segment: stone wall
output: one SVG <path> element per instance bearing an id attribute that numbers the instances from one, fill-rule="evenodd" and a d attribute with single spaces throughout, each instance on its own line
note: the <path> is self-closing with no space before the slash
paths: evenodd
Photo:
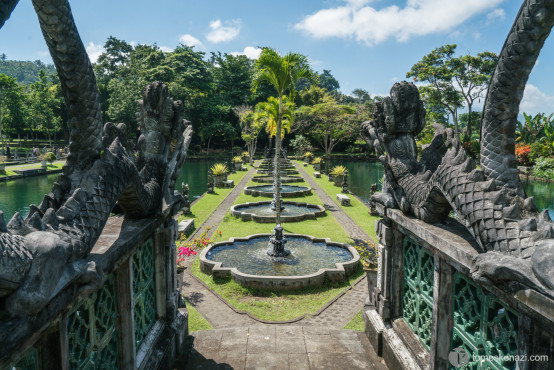
<path id="1" fill-rule="evenodd" d="M 95 368 L 149 369 L 158 368 L 172 368 L 174 360 L 185 361 L 185 339 L 188 334 L 188 314 L 186 308 L 179 306 L 179 297 L 176 290 L 175 255 L 176 222 L 173 218 L 172 208 L 168 207 L 162 216 L 138 220 L 128 220 L 119 216 L 110 217 L 101 236 L 86 260 L 93 261 L 103 269 L 107 280 L 99 290 L 82 294 L 77 291 L 78 282 L 64 274 L 58 284 L 55 297 L 37 316 L 23 319 L 0 320 L 0 369 L 19 367 L 31 369 L 60 369 L 81 368 L 87 364 L 94 364 Z"/>
<path id="2" fill-rule="evenodd" d="M 374 308 L 364 310 L 366 333 L 374 348 L 391 369 L 442 369 L 453 368 L 452 363 L 467 364 L 465 368 L 478 369 L 515 368 L 517 362 L 518 369 L 549 369 L 554 367 L 554 301 L 543 295 L 516 282 L 510 282 L 503 285 L 480 285 L 471 279 L 470 268 L 479 248 L 465 227 L 452 218 L 444 224 L 433 225 L 405 216 L 400 210 L 386 209 L 378 204 L 379 211 L 383 218 L 376 225 L 379 242 L 379 266 L 377 286 L 369 296 Z"/>

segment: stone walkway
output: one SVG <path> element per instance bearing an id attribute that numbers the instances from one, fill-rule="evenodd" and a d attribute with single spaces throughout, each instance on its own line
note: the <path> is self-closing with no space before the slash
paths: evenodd
<path id="1" fill-rule="evenodd" d="M 350 289 L 332 303 L 318 315 L 304 318 L 298 321 L 282 324 L 261 322 L 230 307 L 216 295 L 190 274 L 188 268 L 184 274 L 181 291 L 186 300 L 213 326 L 214 330 L 197 331 L 190 336 L 193 348 L 186 369 L 386 369 L 380 358 L 375 354 L 364 333 L 341 329 L 363 308 L 367 294 L 367 284 L 364 276 Z M 370 237 L 339 207 L 301 168 L 301 173 L 316 193 L 353 239 L 366 240 Z M 208 225 L 217 227 L 221 222 L 256 170 L 251 168 L 232 191 L 191 237 L 202 234 Z"/>
<path id="2" fill-rule="evenodd" d="M 252 176 L 255 172 L 255 168 L 253 166 L 245 175 L 241 180 L 234 188 L 226 197 L 223 201 L 208 217 L 196 230 L 188 239 L 195 238 L 203 233 L 209 227 L 213 227 L 207 232 L 207 237 L 210 238 L 216 230 L 215 229 L 223 220 L 229 209 L 234 203 L 236 199 L 241 193 Z"/>
<path id="3" fill-rule="evenodd" d="M 323 202 L 326 209 L 332 213 L 335 218 L 343 227 L 352 239 L 357 242 L 371 239 L 364 230 L 360 228 L 352 218 L 336 203 L 334 201 L 309 175 L 304 169 L 303 167 L 293 162 L 295 166 L 299 171 L 300 175 L 307 181 L 309 185 L 316 194 Z M 337 188 L 337 193 L 340 193 L 340 188 Z"/>
<path id="4" fill-rule="evenodd" d="M 194 348 L 189 359 L 187 369 L 195 370 L 216 369 L 280 369 L 284 370 L 323 369 L 327 370 L 382 369 L 387 369 L 373 351 L 365 334 L 349 330 L 334 329 L 325 327 L 271 326 L 240 327 L 194 332 Z"/>

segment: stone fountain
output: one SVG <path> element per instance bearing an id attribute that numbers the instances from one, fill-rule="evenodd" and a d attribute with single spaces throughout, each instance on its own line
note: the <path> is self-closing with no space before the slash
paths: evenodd
<path id="1" fill-rule="evenodd" d="M 282 201 L 283 197 L 287 198 L 306 195 L 311 193 L 311 188 L 304 186 L 297 186 L 280 184 L 279 197 L 276 190 L 277 184 L 288 180 L 290 176 L 281 176 L 277 179 L 274 166 L 272 172 L 272 176 L 264 176 L 266 182 L 273 181 L 272 185 L 267 185 L 253 186 L 245 188 L 245 193 L 255 195 L 270 196 L 274 198 L 270 201 L 249 202 L 232 206 L 230 210 L 232 215 L 236 217 L 241 217 L 244 221 L 252 220 L 256 222 L 273 222 L 280 223 L 280 221 L 289 222 L 295 222 L 307 219 L 314 219 L 325 215 L 325 208 L 319 205 L 311 204 L 303 202 L 287 201 Z M 281 175 L 288 160 L 283 156 L 283 163 L 278 166 L 282 169 L 278 172 Z M 303 181 L 303 177 L 297 176 L 295 181 Z M 280 204 L 279 215 L 279 219 L 277 215 L 277 205 Z M 266 161 L 266 169 L 271 163 L 271 161 Z M 257 181 L 255 177 L 252 181 Z M 272 164 L 276 164 L 274 160 Z"/>

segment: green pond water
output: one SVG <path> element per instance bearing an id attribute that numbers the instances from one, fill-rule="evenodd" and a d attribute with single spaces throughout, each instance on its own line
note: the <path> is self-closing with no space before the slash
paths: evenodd
<path id="1" fill-rule="evenodd" d="M 366 202 L 369 202 L 371 185 L 377 182 L 379 191 L 381 190 L 381 185 L 380 181 L 383 175 L 383 170 L 382 165 L 378 162 L 348 161 L 335 161 L 330 163 L 330 167 L 337 165 L 342 165 L 347 168 L 349 175 L 348 180 L 349 190 Z M 540 210 L 549 209 L 550 218 L 554 219 L 554 183 L 540 182 L 535 181 L 533 182 L 528 181 L 524 183 L 524 188 L 528 196 L 534 196 L 535 203 Z"/>
<path id="2" fill-rule="evenodd" d="M 7 223 L 15 212 L 20 212 L 23 217 L 27 215 L 30 204 L 40 204 L 45 194 L 49 193 L 59 174 L 51 174 L 53 175 L 29 177 L 6 182 L 0 182 L 0 210 L 4 212 L 4 217 Z M 181 182 L 189 183 L 189 188 L 190 200 L 192 201 L 201 195 L 206 191 L 208 169 L 218 160 L 205 160 L 186 160 L 176 183 L 176 190 L 181 191 Z"/>
<path id="3" fill-rule="evenodd" d="M 57 178 L 57 174 L 33 177 L 5 182 L 0 182 L 0 208 L 3 212 L 6 223 L 18 210 L 24 218 L 28 212 L 30 204 L 40 204 L 45 194 L 49 193 L 53 183 Z M 334 161 L 331 165 L 344 165 L 349 171 L 348 185 L 351 191 L 366 202 L 369 201 L 371 184 L 376 183 L 380 186 L 379 180 L 383 177 L 383 170 L 381 164 L 377 162 L 349 161 Z M 189 183 L 190 199 L 193 200 L 206 191 L 207 175 L 209 168 L 218 160 L 201 159 L 203 160 L 186 160 L 176 184 L 176 190 L 180 191 L 182 182 Z M 551 216 L 554 219 L 554 183 L 526 182 L 525 187 L 527 194 L 535 196 L 535 202 L 541 210 L 549 207 Z"/>

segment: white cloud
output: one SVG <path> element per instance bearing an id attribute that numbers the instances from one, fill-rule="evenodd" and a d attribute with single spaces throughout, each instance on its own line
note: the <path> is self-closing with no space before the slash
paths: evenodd
<path id="1" fill-rule="evenodd" d="M 487 14 L 487 22 L 492 22 L 496 20 L 504 20 L 506 15 L 504 9 L 500 8 L 497 8 Z"/>
<path id="2" fill-rule="evenodd" d="M 523 97 L 520 106 L 520 113 L 526 112 L 525 113 L 534 115 L 538 113 L 550 112 L 554 112 L 554 96 L 548 95 L 540 90 L 539 88 L 533 85 L 528 83 L 525 88 Z"/>
<path id="3" fill-rule="evenodd" d="M 246 46 L 242 52 L 233 52 L 230 54 L 235 56 L 240 55 L 244 55 L 248 57 L 250 59 L 254 59 L 254 60 L 258 59 L 260 54 L 262 51 L 262 49 L 251 46 Z"/>
<path id="4" fill-rule="evenodd" d="M 184 45 L 192 47 L 196 46 L 197 47 L 201 49 L 205 49 L 203 44 L 200 40 L 189 34 L 184 34 L 179 37 L 179 42 L 180 42 Z"/>
<path id="5" fill-rule="evenodd" d="M 224 26 L 219 18 L 218 20 L 212 21 L 209 26 L 210 26 L 211 30 L 206 36 L 206 37 L 210 42 L 217 43 L 230 41 L 237 37 L 239 33 L 240 29 L 240 20 L 233 20 L 229 22 L 225 22 L 230 25 Z"/>
<path id="6" fill-rule="evenodd" d="M 378 9 L 369 6 L 366 0 L 346 0 L 346 5 L 321 10 L 306 17 L 294 27 L 316 38 L 338 37 L 345 38 L 353 37 L 357 40 L 367 45 L 371 45 L 383 42 L 390 38 L 394 38 L 400 42 L 408 41 L 411 37 L 437 33 L 449 32 L 470 18 L 494 7 L 504 0 L 463 0 L 407 0 L 403 8 L 394 5 Z"/>
<path id="7" fill-rule="evenodd" d="M 173 49 L 165 46 L 158 46 L 161 51 L 168 53 L 173 51 Z"/>
<path id="8" fill-rule="evenodd" d="M 91 63 L 95 63 L 100 55 L 105 51 L 102 45 L 98 45 L 91 41 L 87 44 L 85 48 L 91 62 Z"/>

